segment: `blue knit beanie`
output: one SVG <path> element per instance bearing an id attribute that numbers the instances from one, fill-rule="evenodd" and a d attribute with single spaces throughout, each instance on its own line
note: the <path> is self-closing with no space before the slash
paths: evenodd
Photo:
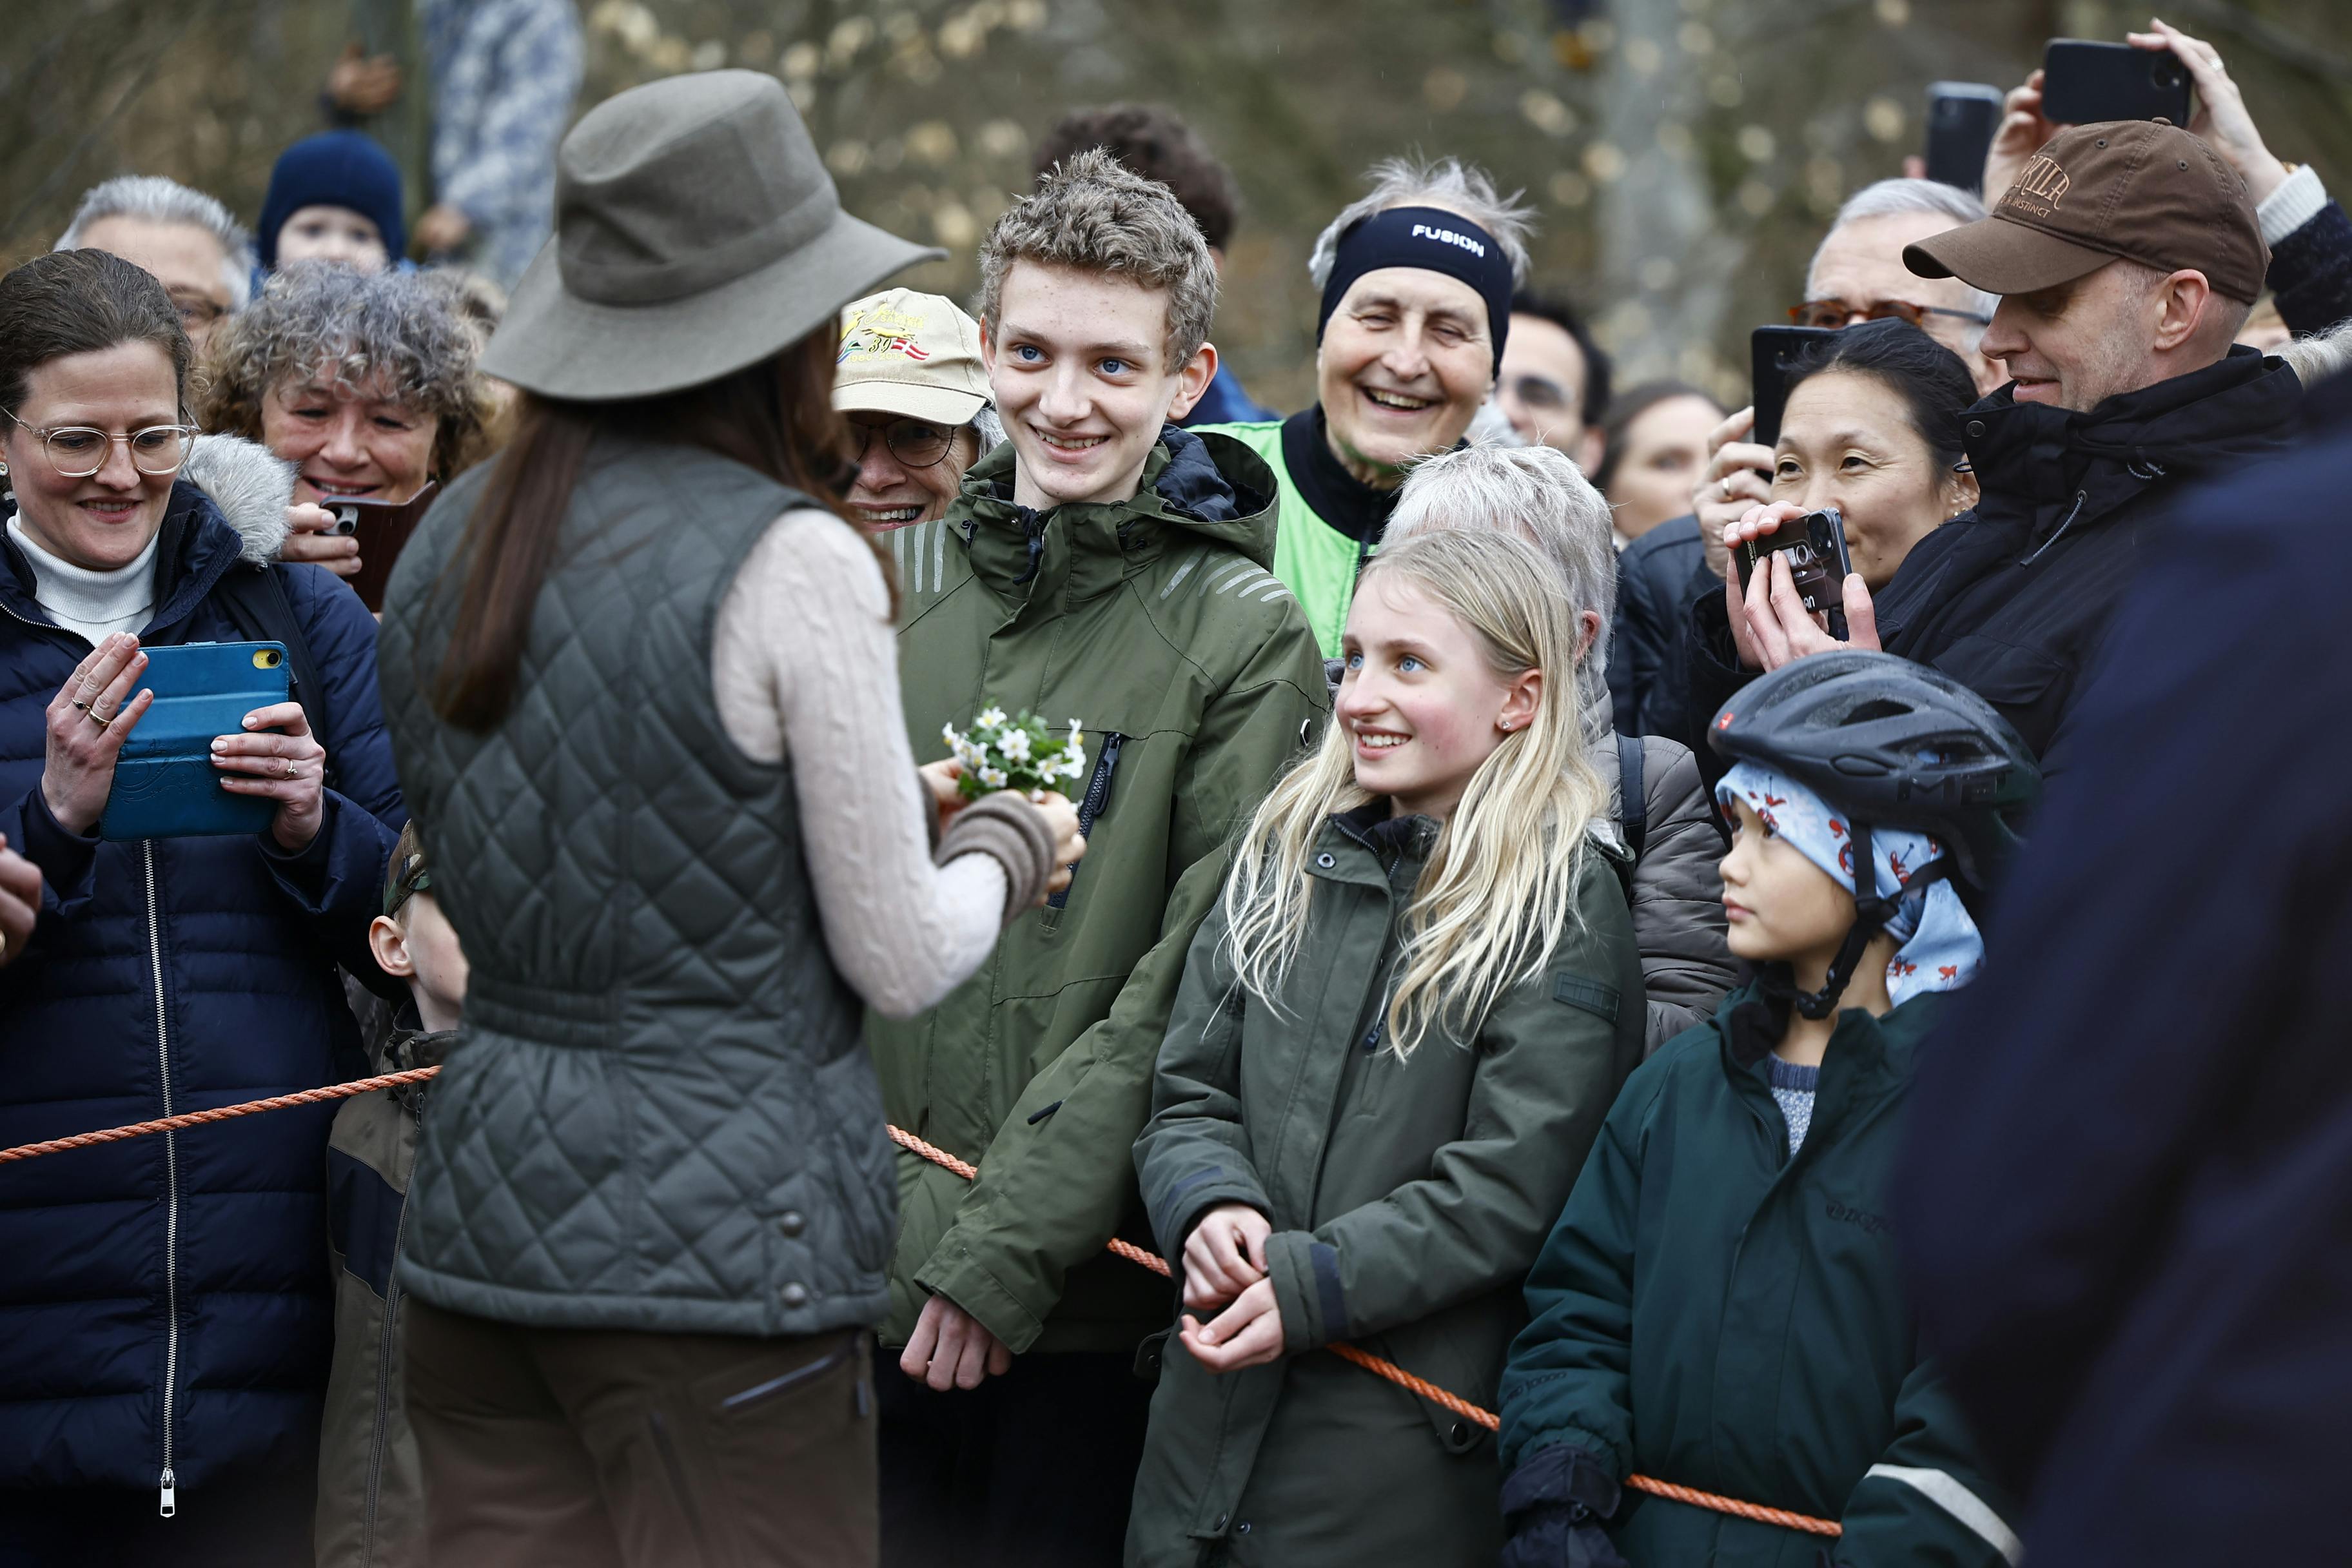
<path id="1" fill-rule="evenodd" d="M 373 140 L 356 131 L 338 130 L 310 136 L 288 147 L 274 166 L 256 236 L 260 267 L 266 272 L 276 268 L 279 231 L 297 211 L 311 205 L 335 205 L 356 211 L 373 222 L 383 238 L 390 263 L 396 264 L 405 252 L 401 177 L 391 157 Z"/>

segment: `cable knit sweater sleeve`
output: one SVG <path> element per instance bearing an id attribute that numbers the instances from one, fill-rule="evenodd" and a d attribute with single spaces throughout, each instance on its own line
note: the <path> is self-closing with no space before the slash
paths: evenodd
<path id="1" fill-rule="evenodd" d="M 719 713 L 730 735 L 751 757 L 773 763 L 791 755 L 804 849 L 829 952 L 845 981 L 885 1016 L 905 1018 L 933 1005 L 981 966 L 999 934 L 1012 878 L 992 854 L 969 853 L 935 867 L 924 824 L 930 808 L 908 748 L 900 704 L 895 632 L 878 563 L 848 525 L 826 513 L 803 509 L 780 516 L 746 557 L 720 607 L 714 637 L 712 676 Z"/>

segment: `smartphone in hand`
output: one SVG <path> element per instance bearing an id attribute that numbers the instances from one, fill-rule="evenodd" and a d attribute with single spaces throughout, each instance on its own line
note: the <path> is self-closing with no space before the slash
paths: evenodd
<path id="1" fill-rule="evenodd" d="M 1744 600 L 1753 577 L 1775 552 L 1788 555 L 1793 584 L 1807 612 L 1827 615 L 1831 634 L 1843 641 L 1848 635 L 1843 611 L 1843 584 L 1853 569 L 1840 511 L 1832 506 L 1780 522 L 1774 533 L 1736 546 L 1733 552 Z"/>
<path id="2" fill-rule="evenodd" d="M 1992 84 L 1938 80 L 1929 85 L 1925 157 L 1927 179 L 1974 192 L 1981 190 L 1986 158 L 2003 116 L 2004 93 Z"/>
<path id="3" fill-rule="evenodd" d="M 1836 328 L 1772 325 L 1755 328 L 1751 335 L 1752 403 L 1755 416 L 1751 441 L 1769 447 L 1777 442 L 1787 395 L 1787 367 L 1794 356 L 1808 347 L 1835 336 Z"/>
<path id="4" fill-rule="evenodd" d="M 2187 69 L 2175 55 L 2103 41 L 2059 38 L 2046 44 L 2043 67 L 2042 114 L 2053 122 L 2066 125 L 2118 121 L 2162 119 L 2185 129 L 2190 115 L 2191 89 Z"/>
<path id="5" fill-rule="evenodd" d="M 290 671 L 284 646 L 275 641 L 150 646 L 142 649 L 150 660 L 140 682 L 155 699 L 122 744 L 99 826 L 100 838 L 113 840 L 258 834 L 269 826 L 278 806 L 270 799 L 228 793 L 210 758 L 215 737 L 243 733 L 244 716 L 257 709 L 290 700 Z"/>
<path id="6" fill-rule="evenodd" d="M 393 503 L 370 498 L 323 496 L 319 503 L 337 520 L 330 531 L 359 539 L 361 571 L 348 580 L 368 609 L 381 615 L 385 588 L 398 554 L 437 495 L 437 486 L 428 483 L 405 502 Z"/>

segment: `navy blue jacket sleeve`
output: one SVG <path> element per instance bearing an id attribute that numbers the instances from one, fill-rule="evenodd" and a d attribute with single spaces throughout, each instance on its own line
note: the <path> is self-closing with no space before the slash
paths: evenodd
<path id="1" fill-rule="evenodd" d="M 100 841 L 96 836 L 73 833 L 57 822 L 37 783 L 22 798 L 0 806 L 0 832 L 8 845 L 35 864 L 43 875 L 41 919 L 72 916 L 88 899 L 92 889 L 91 875 Z"/>
<path id="2" fill-rule="evenodd" d="M 2315 216 L 2277 244 L 2266 277 L 2284 323 L 2297 335 L 2317 332 L 2352 316 L 2352 220 L 2338 203 L 2330 199 Z"/>
<path id="3" fill-rule="evenodd" d="M 2352 661 L 2342 657 L 2340 596 L 2351 552 L 2332 539 L 2341 483 L 2280 479 L 2264 478 L 2184 498 L 2155 539 L 2144 571 L 2069 727 L 2074 765 L 2050 791 L 2012 885 L 1994 911 L 1985 979 L 1966 992 L 1924 1060 L 1911 1102 L 1915 1133 L 1897 1194 L 1916 1294 L 1950 1380 L 1997 1471 L 2027 1490 L 2179 1213 L 2186 1181 L 2222 1135 L 2214 1120 L 2252 1065 L 2239 1047 L 2273 1048 L 2305 975 L 2328 973 L 2326 910 L 2341 903 L 2342 783 L 2352 762 L 2352 731 L 2331 721 L 2352 705 Z"/>
<path id="4" fill-rule="evenodd" d="M 327 796 L 321 831 L 304 850 L 289 856 L 263 834 L 264 852 L 281 890 L 306 912 L 334 920 L 330 943 L 341 953 L 355 941 L 362 944 L 365 926 L 380 906 L 385 867 L 405 817 L 377 687 L 374 618 L 341 580 L 315 565 L 281 566 L 289 597 L 326 692 L 317 704 L 326 733 L 320 736 L 337 782 Z"/>

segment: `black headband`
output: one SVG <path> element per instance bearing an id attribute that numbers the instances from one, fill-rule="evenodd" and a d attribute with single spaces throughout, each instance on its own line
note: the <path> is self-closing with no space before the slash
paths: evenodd
<path id="1" fill-rule="evenodd" d="M 1338 242 L 1333 268 L 1322 293 L 1317 340 L 1319 346 L 1325 327 L 1350 287 L 1366 273 L 1387 268 L 1417 268 L 1453 277 L 1476 290 L 1486 304 L 1496 366 L 1499 367 L 1509 321 L 1514 279 L 1511 260 L 1493 236 L 1475 223 L 1454 213 L 1423 205 L 1389 208 L 1362 220 L 1345 232 Z"/>

